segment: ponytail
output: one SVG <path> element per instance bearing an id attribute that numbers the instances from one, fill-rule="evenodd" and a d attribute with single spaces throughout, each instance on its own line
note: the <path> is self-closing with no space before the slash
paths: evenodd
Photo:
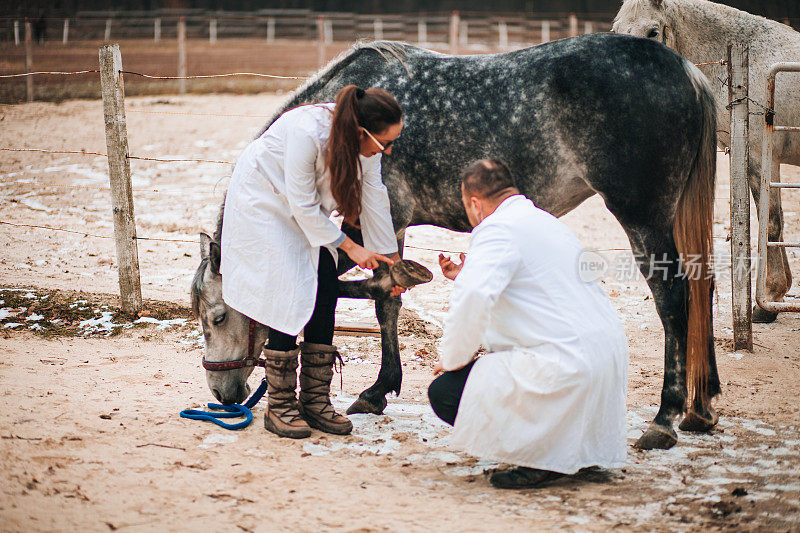
<path id="1" fill-rule="evenodd" d="M 359 178 L 361 167 L 359 158 L 361 142 L 361 126 L 373 134 L 381 133 L 390 126 L 399 123 L 402 118 L 402 110 L 394 97 L 389 93 L 381 89 L 375 88 L 364 90 L 355 85 L 347 85 L 338 93 L 329 137 L 326 162 L 331 178 L 331 193 L 338 205 L 337 209 L 348 224 L 356 225 L 361 211 L 362 186 Z"/>

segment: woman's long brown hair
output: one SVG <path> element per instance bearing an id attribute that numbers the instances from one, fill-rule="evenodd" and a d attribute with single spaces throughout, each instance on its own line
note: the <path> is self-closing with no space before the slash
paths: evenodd
<path id="1" fill-rule="evenodd" d="M 355 85 L 349 85 L 341 89 L 337 96 L 327 149 L 326 162 L 331 178 L 331 192 L 338 205 L 337 209 L 348 224 L 356 225 L 361 211 L 362 186 L 359 177 L 361 169 L 359 157 L 361 142 L 361 126 L 374 135 L 382 133 L 389 127 L 400 122 L 402 118 L 402 110 L 396 99 L 389 92 L 376 88 L 363 90 Z"/>

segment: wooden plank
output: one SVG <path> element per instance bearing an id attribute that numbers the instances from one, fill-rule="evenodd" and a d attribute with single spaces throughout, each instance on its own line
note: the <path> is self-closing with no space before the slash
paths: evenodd
<path id="1" fill-rule="evenodd" d="M 337 335 L 358 336 L 375 336 L 380 337 L 380 328 L 372 326 L 368 324 L 358 323 L 346 323 L 335 326 L 334 330 Z"/>
<path id="2" fill-rule="evenodd" d="M 749 156 L 749 105 L 748 101 L 749 79 L 749 50 L 747 46 L 739 43 L 728 46 L 727 56 L 729 87 L 729 102 L 733 103 L 731 107 L 730 197 L 731 227 L 732 310 L 733 314 L 734 350 L 753 350 L 751 315 L 752 306 L 751 283 L 750 226 L 750 195 L 748 183 L 747 169 Z"/>
<path id="3" fill-rule="evenodd" d="M 105 125 L 114 227 L 121 300 L 123 311 L 129 314 L 136 314 L 142 308 L 142 301 L 133 199 L 130 176 L 126 120 L 124 108 L 124 90 L 122 78 L 122 64 L 119 44 L 101 46 L 99 54 L 99 59 L 101 74 L 101 85 Z"/>

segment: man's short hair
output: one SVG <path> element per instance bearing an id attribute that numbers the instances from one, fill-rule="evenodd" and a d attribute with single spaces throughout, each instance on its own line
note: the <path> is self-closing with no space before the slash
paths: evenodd
<path id="1" fill-rule="evenodd" d="M 515 188 L 515 184 L 508 168 L 504 163 L 496 159 L 491 158 L 478 160 L 472 163 L 462 171 L 462 183 L 464 192 L 468 196 L 476 196 L 480 198 L 491 200 L 499 196 L 509 188 Z"/>

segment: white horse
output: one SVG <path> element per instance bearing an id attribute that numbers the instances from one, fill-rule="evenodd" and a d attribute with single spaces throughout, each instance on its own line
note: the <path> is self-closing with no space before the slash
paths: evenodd
<path id="1" fill-rule="evenodd" d="M 749 47 L 749 96 L 759 104 L 766 104 L 766 74 L 773 63 L 785 61 L 800 62 L 800 34 L 786 25 L 727 6 L 704 0 L 625 0 L 615 19 L 612 31 L 653 39 L 663 43 L 694 63 L 714 62 L 726 57 L 728 43 L 745 42 Z M 775 125 L 800 125 L 800 81 L 797 74 L 788 73 L 777 76 Z M 792 277 L 784 248 L 768 248 L 767 291 L 769 301 L 781 301 L 791 286 Z M 800 165 L 800 135 L 775 131 L 771 176 L 773 181 L 779 181 L 781 163 Z M 758 202 L 760 185 L 762 140 L 765 130 L 763 120 L 754 120 L 755 116 L 750 121 L 748 176 L 753 198 Z M 719 114 L 724 112 L 728 102 L 727 67 L 718 63 L 700 66 L 712 84 Z M 779 189 L 773 189 L 770 196 L 768 231 L 770 240 L 783 240 L 783 216 Z M 777 314 L 767 312 L 756 306 L 753 311 L 753 322 L 772 322 Z M 730 145 L 730 132 L 721 119 L 717 143 L 724 148 Z M 765 111 L 756 104 L 750 102 L 751 113 Z"/>

